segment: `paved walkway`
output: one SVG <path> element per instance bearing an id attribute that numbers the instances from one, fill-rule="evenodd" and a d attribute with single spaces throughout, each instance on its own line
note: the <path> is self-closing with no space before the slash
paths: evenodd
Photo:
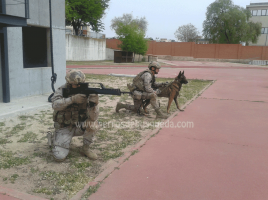
<path id="1" fill-rule="evenodd" d="M 41 95 L 28 97 L 22 98 L 18 100 L 13 100 L 9 103 L 4 103 L 0 102 L 0 121 L 3 121 L 4 119 L 18 115 L 22 115 L 27 114 L 32 112 L 36 112 L 37 109 L 44 109 L 51 108 L 51 103 L 48 102 L 48 98 L 50 94 L 45 94 L 47 95 Z"/>
<path id="2" fill-rule="evenodd" d="M 194 122 L 194 128 L 164 128 L 156 136 L 152 138 L 133 156 L 126 162 L 121 165 L 119 170 L 115 170 L 101 185 L 97 192 L 90 196 L 89 200 L 150 200 L 166 199 L 197 200 L 203 199 L 210 200 L 220 199 L 259 200 L 267 200 L 268 196 L 268 136 L 267 132 L 268 128 L 268 69 L 234 69 L 230 67 L 224 68 L 206 68 L 190 69 L 182 65 L 182 69 L 171 68 L 161 70 L 159 76 L 164 77 L 173 77 L 184 68 L 186 77 L 190 80 L 194 78 L 216 80 L 201 96 L 186 108 L 185 112 L 179 113 L 171 122 Z M 133 68 L 129 69 L 84 69 L 86 73 L 107 74 L 111 73 L 128 74 L 136 74 L 142 69 Z"/>

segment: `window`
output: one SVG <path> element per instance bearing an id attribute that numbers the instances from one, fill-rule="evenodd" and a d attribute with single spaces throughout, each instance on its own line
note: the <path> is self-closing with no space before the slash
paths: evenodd
<path id="1" fill-rule="evenodd" d="M 267 10 L 262 10 L 261 14 L 262 16 L 266 16 L 266 14 Z"/>
<path id="2" fill-rule="evenodd" d="M 257 16 L 261 16 L 261 10 L 257 10 Z"/>
<path id="3" fill-rule="evenodd" d="M 253 10 L 252 14 L 253 16 L 257 16 L 257 10 Z"/>
<path id="4" fill-rule="evenodd" d="M 266 27 L 267 28 L 262 28 L 261 30 L 261 34 L 268 34 L 268 28 Z"/>
<path id="5" fill-rule="evenodd" d="M 23 54 L 24 68 L 44 67 L 48 67 L 47 56 L 47 29 L 43 28 L 35 27 L 24 27 L 22 28 L 23 34 Z"/>

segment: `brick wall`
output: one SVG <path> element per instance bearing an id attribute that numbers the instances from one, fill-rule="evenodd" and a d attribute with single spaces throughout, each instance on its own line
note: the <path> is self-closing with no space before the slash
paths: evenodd
<path id="1" fill-rule="evenodd" d="M 261 60 L 268 60 L 268 47 L 256 46 L 243 46 L 239 44 L 196 44 L 192 42 L 162 42 L 148 41 L 148 49 L 147 54 L 160 55 L 165 55 L 186 57 L 201 58 L 225 59 L 240 59 Z M 121 43 L 118 39 L 107 39 L 106 43 L 108 48 L 119 49 L 117 45 Z"/>

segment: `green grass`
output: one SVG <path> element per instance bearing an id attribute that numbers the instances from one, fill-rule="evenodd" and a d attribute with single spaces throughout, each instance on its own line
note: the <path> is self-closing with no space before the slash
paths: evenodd
<path id="1" fill-rule="evenodd" d="M 36 169 L 32 167 L 30 170 L 32 174 L 39 172 L 39 168 L 37 167 Z"/>
<path id="2" fill-rule="evenodd" d="M 52 195 L 53 194 L 53 190 L 51 189 L 49 189 L 45 187 L 41 188 L 35 189 L 32 191 L 35 193 L 42 193 L 48 195 Z"/>
<path id="3" fill-rule="evenodd" d="M 34 119 L 34 116 L 26 115 L 22 115 L 18 117 L 20 120 L 25 121 L 29 119 L 32 119 L 30 120 Z"/>
<path id="4" fill-rule="evenodd" d="M 103 151 L 101 152 L 101 156 L 103 160 L 103 161 L 107 161 L 111 159 L 114 159 L 120 157 L 125 153 L 121 152 L 113 152 L 115 153 L 111 152 L 110 152 L 106 150 L 107 151 Z"/>
<path id="5" fill-rule="evenodd" d="M 10 131 L 4 134 L 8 137 L 12 137 L 10 136 L 16 135 L 23 131 L 23 129 L 24 131 L 26 127 L 26 123 L 24 122 L 19 124 L 18 124 L 13 127 L 12 127 L 11 131 Z"/>
<path id="6" fill-rule="evenodd" d="M 32 162 L 30 160 L 28 157 L 21 158 L 19 157 L 15 157 L 13 152 L 9 151 L 6 151 L 0 150 L 0 169 L 7 169 L 21 165 L 27 164 Z"/>
<path id="7" fill-rule="evenodd" d="M 131 152 L 131 156 L 132 156 L 139 152 L 139 150 L 135 150 Z"/>
<path id="8" fill-rule="evenodd" d="M 18 139 L 18 142 L 27 142 L 32 143 L 36 141 L 37 139 L 37 134 L 32 132 L 26 132 L 28 133 L 24 134 L 22 138 L 21 137 L 19 141 Z"/>
<path id="9" fill-rule="evenodd" d="M 0 138 L 0 145 L 7 144 L 7 143 L 11 143 L 13 142 L 5 138 Z"/>
<path id="10" fill-rule="evenodd" d="M 90 177 L 86 176 L 84 171 L 79 171 L 71 173 L 58 172 L 50 171 L 44 171 L 39 174 L 41 178 L 41 180 L 46 180 L 50 182 L 53 182 L 56 189 L 64 191 L 69 197 L 75 194 L 80 190 L 83 189 L 84 185 L 93 179 Z M 52 194 L 53 194 L 53 190 L 51 185 L 51 188 L 44 188 L 32 190 L 37 193 Z"/>
<path id="11" fill-rule="evenodd" d="M 18 174 L 15 174 L 11 175 L 11 177 L 9 179 L 11 182 L 12 183 L 14 184 L 16 180 L 19 176 Z"/>
<path id="12" fill-rule="evenodd" d="M 85 195 L 84 193 L 80 200 L 87 200 L 89 196 L 96 192 L 100 186 L 100 182 L 99 184 L 97 184 L 93 186 L 89 186 L 89 187 L 85 193 Z"/>

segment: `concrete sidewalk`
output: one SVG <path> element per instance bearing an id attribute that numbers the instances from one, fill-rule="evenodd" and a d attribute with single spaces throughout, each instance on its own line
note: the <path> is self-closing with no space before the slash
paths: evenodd
<path id="1" fill-rule="evenodd" d="M 201 96 L 186 108 L 185 112 L 180 112 L 172 121 L 175 125 L 179 122 L 194 122 L 194 128 L 163 128 L 156 136 L 152 138 L 133 156 L 127 161 L 121 165 L 119 170 L 115 170 L 101 185 L 97 192 L 90 196 L 90 200 L 127 200 L 167 199 L 198 200 L 202 199 L 211 200 L 219 199 L 260 200 L 266 200 L 268 196 L 268 143 L 267 125 L 268 113 L 268 69 L 234 69 L 230 68 L 223 69 L 216 68 L 192 69 L 185 68 L 185 74 L 188 79 L 194 78 L 216 80 Z M 165 76 L 174 77 L 174 74 L 178 73 L 178 69 L 166 69 L 159 72 L 159 76 Z M 133 74 L 137 73 L 141 69 L 120 69 L 120 73 Z M 102 74 L 102 70 L 88 69 L 92 73 Z M 110 73 L 117 73 L 117 69 L 112 72 Z M 111 72 L 106 70 L 106 74 Z"/>
<path id="2" fill-rule="evenodd" d="M 17 100 L 13 100 L 12 102 L 8 103 L 0 103 L 0 121 L 2 121 L 6 118 L 15 116 L 19 115 L 23 115 L 28 113 L 35 112 L 39 109 L 44 109 L 51 108 L 51 104 L 52 103 L 48 102 L 48 96 L 51 94 L 46 94 L 48 95 L 43 95 L 28 97 Z"/>

